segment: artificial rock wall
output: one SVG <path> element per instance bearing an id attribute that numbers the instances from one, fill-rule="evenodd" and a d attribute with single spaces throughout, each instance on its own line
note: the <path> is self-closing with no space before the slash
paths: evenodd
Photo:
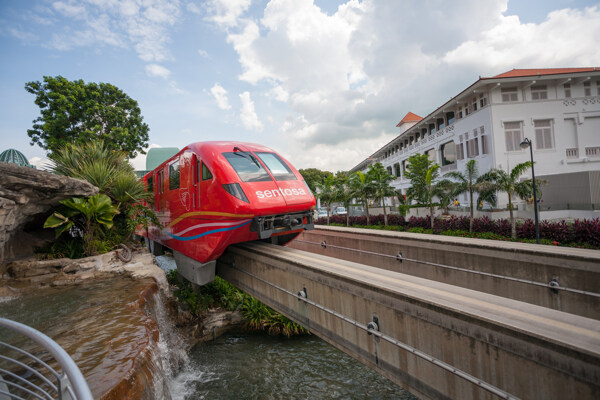
<path id="1" fill-rule="evenodd" d="M 85 181 L 68 177 L 56 175 L 49 172 L 20 166 L 8 163 L 0 162 L 0 263 L 14 259 L 26 253 L 35 238 L 23 234 L 23 230 L 26 224 L 47 213 L 63 199 L 76 196 L 90 196 L 98 193 L 98 188 Z"/>

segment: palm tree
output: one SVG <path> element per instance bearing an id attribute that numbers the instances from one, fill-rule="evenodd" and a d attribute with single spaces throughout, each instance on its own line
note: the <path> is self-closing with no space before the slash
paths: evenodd
<path id="1" fill-rule="evenodd" d="M 353 190 L 350 184 L 350 178 L 348 174 L 343 172 L 337 172 L 335 179 L 334 188 L 335 194 L 334 196 L 337 201 L 341 201 L 346 209 L 346 226 L 349 226 L 349 206 L 351 201 L 354 196 Z"/>
<path id="2" fill-rule="evenodd" d="M 350 178 L 350 184 L 354 197 L 359 198 L 361 202 L 365 208 L 367 223 L 369 226 L 370 220 L 368 202 L 372 195 L 373 191 L 373 187 L 372 182 L 368 179 L 367 175 L 360 171 L 356 171 Z"/>
<path id="3" fill-rule="evenodd" d="M 320 197 L 321 202 L 326 204 L 327 214 L 327 225 L 329 225 L 330 213 L 330 209 L 331 203 L 335 200 L 334 181 L 334 176 L 331 174 L 324 179 L 322 183 L 316 183 L 316 189 L 319 199 Z"/>
<path id="4" fill-rule="evenodd" d="M 481 191 L 482 187 L 479 176 L 476 160 L 471 160 L 466 163 L 464 172 L 453 171 L 446 174 L 445 176 L 456 179 L 458 181 L 454 189 L 456 196 L 466 192 L 469 194 L 470 209 L 470 218 L 469 231 L 472 232 L 474 215 L 474 193 L 478 193 Z"/>
<path id="5" fill-rule="evenodd" d="M 370 180 L 372 182 L 373 198 L 376 202 L 381 202 L 384 214 L 384 225 L 387 226 L 388 222 L 385 204 L 385 197 L 395 196 L 397 193 L 394 187 L 389 184 L 395 178 L 387 172 L 381 163 L 376 163 L 370 167 L 367 176 Z"/>
<path id="6" fill-rule="evenodd" d="M 443 191 L 447 186 L 447 181 L 443 181 L 436 183 L 439 173 L 440 166 L 431 161 L 426 154 L 416 154 L 409 157 L 409 162 L 407 168 L 406 175 L 411 181 L 412 186 L 407 189 L 407 197 L 420 203 L 428 205 L 432 230 L 434 227 L 434 211 L 433 200 L 435 197 L 442 198 L 444 195 Z"/>
<path id="7" fill-rule="evenodd" d="M 493 169 L 480 177 L 483 190 L 491 192 L 505 192 L 508 196 L 508 206 L 511 225 L 511 237 L 516 240 L 516 222 L 514 218 L 512 198 L 515 194 L 522 199 L 527 199 L 532 195 L 533 191 L 532 181 L 528 179 L 521 181 L 518 179 L 533 165 L 528 161 L 516 165 L 509 173 L 500 169 Z"/>

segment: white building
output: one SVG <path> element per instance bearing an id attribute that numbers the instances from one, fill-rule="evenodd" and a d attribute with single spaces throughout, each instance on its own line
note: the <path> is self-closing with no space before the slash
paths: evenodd
<path id="1" fill-rule="evenodd" d="M 411 183 L 403 177 L 408 156 L 418 153 L 425 153 L 441 166 L 441 174 L 453 170 L 463 171 L 467 161 L 475 158 L 481 175 L 492 168 L 508 170 L 519 163 L 530 160 L 530 151 L 519 146 L 525 137 L 532 141 L 536 176 L 549 182 L 542 189 L 541 210 L 579 209 L 584 210 L 600 209 L 600 68 L 559 68 L 555 69 L 517 69 L 489 78 L 481 78 L 454 97 L 423 118 L 409 112 L 397 126 L 401 131 L 398 136 L 351 170 L 365 170 L 371 163 L 380 162 L 397 178 L 391 183 L 404 193 Z M 498 207 L 506 207 L 506 195 L 499 194 Z M 465 193 L 460 200 L 462 204 L 469 204 Z M 531 170 L 523 178 L 531 178 Z"/>

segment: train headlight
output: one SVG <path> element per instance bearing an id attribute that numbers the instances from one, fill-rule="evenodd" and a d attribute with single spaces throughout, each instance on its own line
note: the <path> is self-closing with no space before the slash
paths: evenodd
<path id="1" fill-rule="evenodd" d="M 234 183 L 232 184 L 224 184 L 222 185 L 225 190 L 230 194 L 240 200 L 245 202 L 250 203 L 239 183 Z"/>

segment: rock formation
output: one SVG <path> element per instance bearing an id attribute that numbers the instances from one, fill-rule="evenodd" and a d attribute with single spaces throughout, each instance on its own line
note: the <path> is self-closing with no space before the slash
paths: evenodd
<path id="1" fill-rule="evenodd" d="M 30 238 L 24 240 L 19 234 L 27 223 L 33 220 L 38 216 L 47 214 L 61 200 L 76 196 L 90 196 L 98 193 L 98 188 L 85 181 L 68 177 L 56 175 L 49 172 L 20 166 L 0 161 L 0 264 L 7 260 L 13 259 L 24 253 L 31 243 Z"/>

